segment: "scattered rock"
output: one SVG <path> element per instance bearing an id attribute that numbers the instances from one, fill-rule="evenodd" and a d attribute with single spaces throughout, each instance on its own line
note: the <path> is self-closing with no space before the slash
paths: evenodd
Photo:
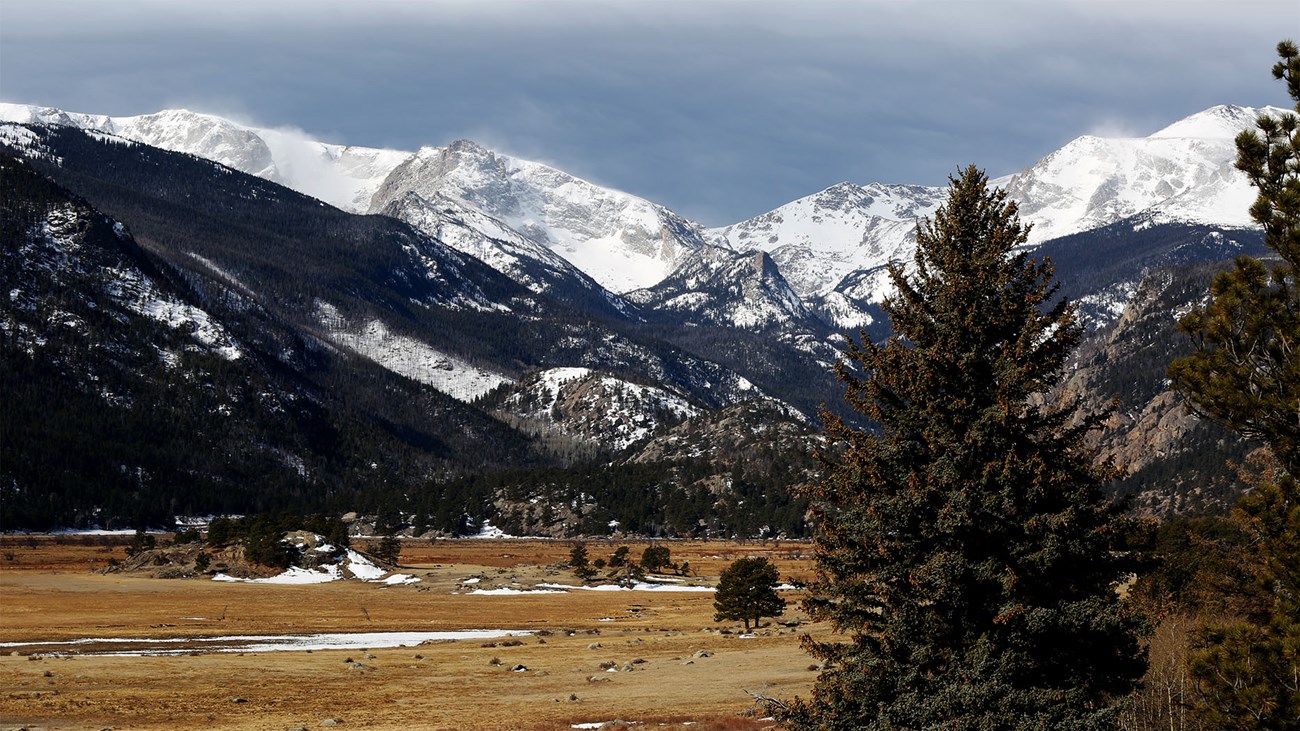
<path id="1" fill-rule="evenodd" d="M 340 719 L 336 718 L 326 718 L 321 721 L 319 725 L 326 726 L 335 726 L 340 725 L 344 722 Z"/>
<path id="2" fill-rule="evenodd" d="M 599 649 L 603 646 L 599 642 L 595 642 L 588 645 L 588 649 L 591 650 Z"/>
<path id="3" fill-rule="evenodd" d="M 367 664 L 356 662 L 358 663 L 353 663 L 349 666 L 351 670 L 358 671 L 368 671 L 375 670 L 375 667 Z"/>
<path id="4" fill-rule="evenodd" d="M 623 664 L 622 671 L 625 672 L 631 672 L 634 670 L 634 666 L 629 662 Z"/>
<path id="5" fill-rule="evenodd" d="M 530 669 L 528 667 L 522 664 L 517 664 L 511 668 L 511 672 L 526 672 Z"/>
<path id="6" fill-rule="evenodd" d="M 616 667 L 616 663 L 612 661 L 607 661 L 600 663 L 599 668 L 607 671 Z"/>
<path id="7" fill-rule="evenodd" d="M 240 697 L 235 697 L 230 700 L 234 703 L 239 704 L 248 702 L 247 699 Z"/>
<path id="8" fill-rule="evenodd" d="M 567 699 L 571 702 L 575 702 L 579 700 L 579 697 L 575 694 L 570 694 L 569 698 Z"/>
<path id="9" fill-rule="evenodd" d="M 611 678 L 604 676 L 591 676 L 587 679 L 589 683 L 594 683 L 611 682 Z"/>
<path id="10" fill-rule="evenodd" d="M 705 658 L 712 657 L 713 653 L 709 651 L 705 650 L 699 650 L 692 655 L 692 657 L 697 658 Z"/>
<path id="11" fill-rule="evenodd" d="M 631 660 L 631 664 L 637 665 L 641 664 L 645 664 L 647 661 L 644 659 L 639 657 Z"/>

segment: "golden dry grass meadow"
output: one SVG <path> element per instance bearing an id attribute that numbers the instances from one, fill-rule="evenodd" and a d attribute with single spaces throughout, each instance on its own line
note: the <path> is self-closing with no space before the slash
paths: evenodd
<path id="1" fill-rule="evenodd" d="M 577 583 L 559 564 L 567 560 L 568 542 L 523 540 L 405 541 L 401 569 L 422 579 L 417 585 L 389 586 L 350 581 L 310 585 L 227 583 L 204 579 L 160 579 L 100 571 L 111 557 L 122 558 L 125 538 L 91 540 L 56 536 L 0 537 L 0 644 L 0 729 L 376 729 L 569 729 L 620 720 L 635 729 L 754 729 L 771 727 L 747 692 L 783 697 L 806 693 L 815 677 L 797 635 L 825 628 L 769 623 L 751 637 L 741 637 L 739 624 L 716 624 L 709 592 L 576 591 L 565 594 L 477 595 L 469 587 L 532 587 L 544 582 Z M 246 653 L 193 652 L 174 656 L 110 656 L 90 654 L 106 645 L 40 647 L 14 644 L 91 639 L 183 640 L 171 646 L 189 650 L 188 637 L 364 632 L 426 632 L 465 629 L 530 630 L 514 647 L 483 639 L 440 641 L 413 647 Z M 807 572 L 806 545 L 797 543 L 669 542 L 674 561 L 690 561 L 694 583 L 713 583 L 729 561 L 742 556 L 769 556 L 787 581 Z M 795 592 L 786 592 L 786 624 L 800 617 Z M 592 558 L 612 552 L 616 543 L 588 543 Z M 645 547 L 631 542 L 634 558 Z"/>

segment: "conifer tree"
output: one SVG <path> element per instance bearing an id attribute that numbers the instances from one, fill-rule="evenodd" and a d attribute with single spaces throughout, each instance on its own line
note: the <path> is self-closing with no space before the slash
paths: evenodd
<path id="1" fill-rule="evenodd" d="M 1199 636 L 1199 649 L 1189 657 L 1189 669 L 1199 692 L 1198 715 L 1216 729 L 1300 730 L 1300 296 L 1300 119 L 1292 113 L 1259 118 L 1256 132 L 1245 132 L 1237 138 L 1237 168 L 1245 172 L 1259 192 L 1250 214 L 1264 229 L 1265 243 L 1279 259 L 1271 265 L 1244 255 L 1213 281 L 1210 303 L 1187 314 L 1178 325 L 1193 338 L 1194 354 L 1170 364 L 1169 376 L 1194 409 L 1267 446 L 1264 464 L 1248 473 L 1252 490 L 1237 503 L 1232 518 L 1252 547 L 1242 567 L 1253 579 L 1237 622 L 1209 624 Z M 1300 114 L 1300 52 L 1292 41 L 1278 44 L 1274 77 L 1284 82 Z"/>
<path id="2" fill-rule="evenodd" d="M 786 603 L 778 594 L 776 590 L 779 574 L 775 566 L 765 557 L 745 557 L 732 562 L 721 574 L 715 597 L 715 621 L 740 620 L 744 622 L 745 631 L 749 631 L 751 620 L 756 629 L 759 625 L 762 617 L 777 617 L 785 610 Z"/>
<path id="3" fill-rule="evenodd" d="M 805 648 L 825 663 L 810 699 L 773 704 L 784 722 L 795 729 L 1113 729 L 1116 703 L 1133 688 L 1147 664 L 1139 639 L 1145 622 L 1120 601 L 1115 584 L 1133 569 L 1136 558 L 1118 549 L 1132 521 L 1100 490 L 1109 472 L 1094 468 L 1082 440 L 1092 423 L 1077 418 L 1074 405 L 1044 407 L 1043 394 L 1060 381 L 1066 359 L 1081 337 L 1072 306 L 1056 299 L 1050 262 L 1033 261 L 1020 250 L 1029 232 L 1003 190 L 988 190 L 986 176 L 972 165 L 952 179 L 946 204 L 920 225 L 913 271 L 889 266 L 896 293 L 885 302 L 894 333 L 883 345 L 850 342 L 838 370 L 848 404 L 877 424 L 879 431 L 855 431 L 829 412 L 822 415 L 830 438 L 844 447 L 812 489 L 815 571 L 803 605 L 814 620 L 829 622 L 845 641 L 805 639 Z"/>

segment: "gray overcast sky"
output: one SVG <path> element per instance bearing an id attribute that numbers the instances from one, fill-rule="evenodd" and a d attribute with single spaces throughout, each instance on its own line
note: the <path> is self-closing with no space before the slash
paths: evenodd
<path id="1" fill-rule="evenodd" d="M 0 99 L 119 116 L 180 106 L 271 126 L 293 126 L 333 142 L 412 149 L 463 137 L 655 200 L 710 226 L 742 220 L 840 181 L 941 184 L 959 165 L 975 162 L 994 176 L 1017 171 L 1082 133 L 1145 134 L 1214 104 L 1287 105 L 1285 89 L 1269 75 L 1277 40 L 1300 37 L 1300 4 L 1292 0 L 1000 0 L 895 0 L 852 2 L 707 0 L 370 2 L 70 0 L 4 0 L 0 5 Z"/>

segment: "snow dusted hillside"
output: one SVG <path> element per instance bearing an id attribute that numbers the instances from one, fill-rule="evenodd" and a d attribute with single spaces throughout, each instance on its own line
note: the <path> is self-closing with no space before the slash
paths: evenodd
<path id="1" fill-rule="evenodd" d="M 391 170 L 409 156 L 409 152 L 330 144 L 317 141 L 296 130 L 249 127 L 217 116 L 184 110 L 166 110 L 147 115 L 117 117 L 67 112 L 53 108 L 0 102 L 0 121 L 71 126 L 113 135 L 164 149 L 191 154 L 276 182 L 349 211 L 366 212 L 370 199 Z"/>
<path id="2" fill-rule="evenodd" d="M 661 313 L 675 313 L 688 323 L 717 325 L 755 331 L 760 331 L 794 322 L 813 320 L 813 314 L 787 283 L 772 258 L 763 252 L 738 253 L 727 249 L 709 246 L 694 252 L 668 277 L 651 288 L 629 293 L 630 300 Z"/>
<path id="3" fill-rule="evenodd" d="M 431 201 L 440 197 L 461 201 L 500 221 L 529 240 L 549 247 L 611 291 L 620 293 L 654 284 L 664 278 L 687 253 L 705 244 L 699 226 L 648 200 L 599 186 L 548 166 L 495 153 L 471 141 L 461 140 L 442 148 L 425 147 L 396 168 L 373 198 L 371 210 L 380 210 L 412 191 Z"/>
<path id="4" fill-rule="evenodd" d="M 29 320 L 41 320 L 57 330 L 88 339 L 91 330 L 85 313 L 79 313 L 72 303 L 51 297 L 50 292 L 63 287 L 76 292 L 85 300 L 76 304 L 94 312 L 106 309 L 119 322 L 132 322 L 144 317 L 172 330 L 185 345 L 157 347 L 158 358 L 170 368 L 176 364 L 183 350 L 208 352 L 230 362 L 243 356 L 238 343 L 222 325 L 208 313 L 165 290 L 130 257 L 94 237 L 110 226 L 117 245 L 125 249 L 133 245 L 123 227 L 85 208 L 71 204 L 50 208 L 21 241 L 6 242 L 6 251 L 0 262 L 5 263 L 7 314 L 0 318 L 0 339 L 20 344 L 30 355 L 47 344 L 48 336 L 32 327 Z M 135 323 L 135 327 L 146 330 L 150 327 Z"/>
<path id="5" fill-rule="evenodd" d="M 564 258 L 542 245 L 523 236 L 496 219 L 460 201 L 440 195 L 431 201 L 412 191 L 390 202 L 377 212 L 405 221 L 424 233 L 463 253 L 473 256 L 534 292 L 547 294 L 559 300 L 586 304 L 595 309 L 613 310 L 622 314 L 630 314 L 631 306 L 622 298 L 606 290 Z"/>
<path id="6" fill-rule="evenodd" d="M 596 443 L 618 451 L 668 426 L 700 414 L 701 410 L 679 395 L 660 387 L 641 385 L 585 368 L 566 367 L 546 370 L 536 374 L 517 386 L 517 390 L 503 400 L 499 410 L 521 419 L 546 426 L 581 441 Z"/>
<path id="7" fill-rule="evenodd" d="M 326 303 L 319 303 L 320 320 L 328 340 L 403 376 L 435 388 L 461 401 L 468 402 L 510 381 L 507 377 L 473 365 L 461 359 L 437 350 L 415 338 L 392 332 L 381 321 L 373 320 L 360 325 L 351 325 L 342 317 L 337 309 Z"/>

